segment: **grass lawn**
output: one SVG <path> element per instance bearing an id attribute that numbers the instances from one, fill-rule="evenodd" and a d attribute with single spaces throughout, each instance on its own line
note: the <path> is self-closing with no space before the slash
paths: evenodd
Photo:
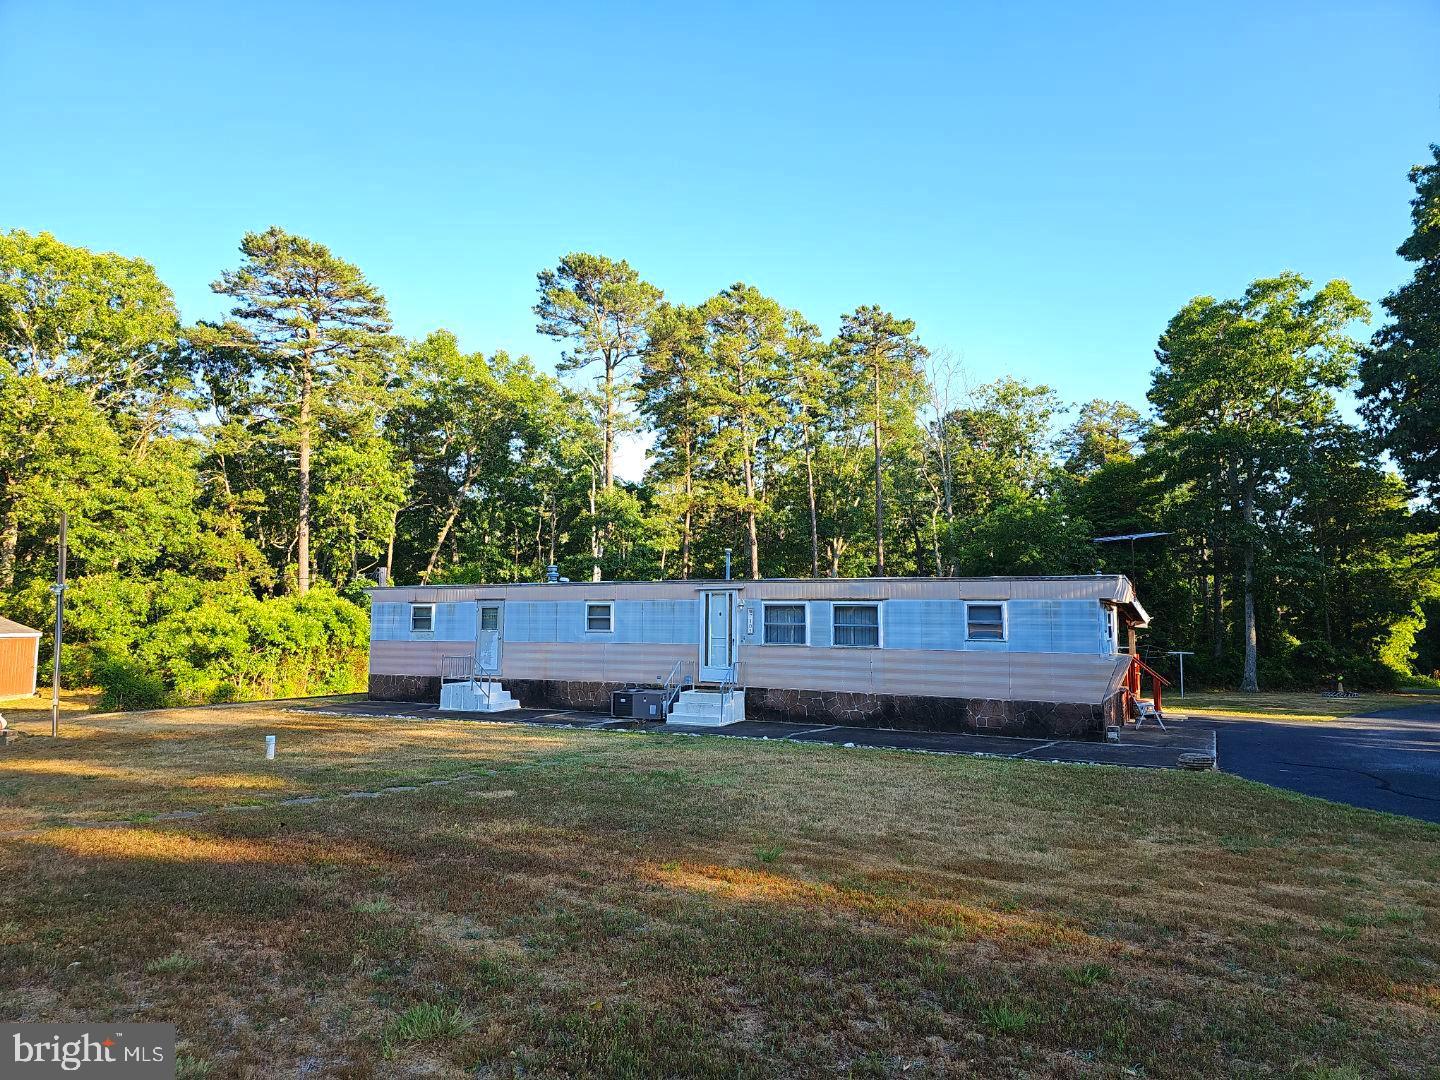
<path id="1" fill-rule="evenodd" d="M 1415 693 L 1364 693 L 1352 698 L 1328 698 L 1318 693 L 1271 691 L 1249 694 L 1227 691 L 1189 691 L 1183 699 L 1172 689 L 1165 690 L 1164 701 L 1166 710 L 1184 714 L 1273 717 L 1300 720 L 1324 720 L 1416 705 L 1440 705 L 1440 695 Z"/>
<path id="2" fill-rule="evenodd" d="M 51 711 L 51 692 L 49 687 L 41 687 L 36 694 L 18 698 L 0 698 L 0 714 L 20 730 L 30 732 L 49 731 Z M 75 690 L 62 688 L 60 706 L 62 721 L 69 716 L 83 714 L 95 708 L 101 693 L 95 689 Z"/>
<path id="3" fill-rule="evenodd" d="M 0 752 L 0 1017 L 11 1020 L 173 1021 L 183 1037 L 182 1077 L 954 1075 L 1434 1075 L 1440 1038 L 1440 828 L 1303 798 L 1223 776 L 1032 763 L 681 736 L 653 737 L 482 724 L 351 719 L 249 706 L 73 719 L 67 739 L 28 738 Z M 415 787 L 371 799 L 340 794 L 389 786 Z M 263 761 L 262 734 L 279 735 L 278 761 Z M 248 807 L 179 821 L 154 814 Z M 285 806 L 279 800 L 315 794 L 338 797 Z"/>

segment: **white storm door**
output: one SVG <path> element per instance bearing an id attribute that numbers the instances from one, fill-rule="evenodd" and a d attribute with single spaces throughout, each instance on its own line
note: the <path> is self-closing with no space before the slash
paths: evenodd
<path id="1" fill-rule="evenodd" d="M 498 602 L 480 602 L 478 606 L 477 619 L 476 660 L 478 669 L 483 672 L 493 674 L 498 673 L 500 669 L 501 647 L 503 620 L 503 605 Z"/>
<path id="2" fill-rule="evenodd" d="M 735 648 L 734 635 L 734 612 L 735 594 L 731 592 L 708 592 L 704 594 L 704 629 L 702 643 L 702 665 L 701 680 L 706 681 L 723 681 L 733 673 Z"/>

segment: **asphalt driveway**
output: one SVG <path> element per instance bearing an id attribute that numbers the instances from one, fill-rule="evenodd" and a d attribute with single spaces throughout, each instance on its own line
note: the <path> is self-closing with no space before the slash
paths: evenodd
<path id="1" fill-rule="evenodd" d="M 670 734 L 819 743 L 848 747 L 1007 757 L 1028 760 L 1178 769 L 1181 753 L 1214 754 L 1213 724 L 1200 720 L 1170 725 L 1164 733 L 1151 726 L 1139 731 L 1127 728 L 1118 744 L 1097 741 L 1022 738 L 961 732 L 933 732 L 746 720 L 721 727 L 695 727 L 674 723 L 617 721 L 601 713 L 554 709 L 524 709 L 488 714 L 440 710 L 435 704 L 385 701 L 356 701 L 300 706 L 310 711 L 415 720 L 444 719 L 586 728 L 601 730 L 623 727 L 638 734 Z"/>
<path id="2" fill-rule="evenodd" d="M 1210 718 L 1215 725 L 1219 767 L 1226 772 L 1309 795 L 1366 808 L 1411 816 L 1440 823 L 1440 702 L 1327 722 Z"/>

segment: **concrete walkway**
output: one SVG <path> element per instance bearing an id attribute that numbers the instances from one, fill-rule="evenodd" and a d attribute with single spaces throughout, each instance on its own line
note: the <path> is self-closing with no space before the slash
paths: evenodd
<path id="1" fill-rule="evenodd" d="M 1029 760 L 1168 768 L 1178 767 L 1179 754 L 1190 752 L 1214 753 L 1214 726 L 1210 721 L 1193 720 L 1167 721 L 1169 730 L 1125 728 L 1118 744 L 1095 741 L 1030 739 L 963 733 L 914 731 L 810 724 L 744 721 L 721 728 L 688 726 L 672 723 L 631 723 L 590 712 L 524 709 L 498 714 L 441 711 L 433 704 L 370 701 L 309 706 L 306 710 L 333 714 L 391 717 L 398 719 L 454 719 L 602 730 L 624 729 L 647 734 L 670 734 L 788 741 L 937 753 L 994 756 Z"/>

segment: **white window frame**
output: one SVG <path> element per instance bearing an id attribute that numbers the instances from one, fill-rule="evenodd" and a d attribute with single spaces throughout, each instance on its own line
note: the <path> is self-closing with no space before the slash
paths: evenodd
<path id="1" fill-rule="evenodd" d="M 780 601 L 762 601 L 760 637 L 762 646 L 793 647 L 808 647 L 810 643 L 810 616 L 809 604 L 804 601 Z M 767 634 L 765 614 L 770 607 L 797 607 L 801 607 L 803 614 L 802 624 L 803 630 L 803 640 L 799 642 L 770 642 L 767 638 Z"/>
<path id="2" fill-rule="evenodd" d="M 873 649 L 880 649 L 884 647 L 883 612 L 883 601 L 858 601 L 847 600 L 831 602 L 831 646 L 838 648 Z M 838 610 L 842 607 L 873 607 L 876 611 L 876 619 L 877 639 L 875 645 L 843 644 L 838 642 L 836 638 L 836 621 Z"/>
<path id="3" fill-rule="evenodd" d="M 477 620 L 477 629 L 483 632 L 500 632 L 500 604 L 483 603 L 478 605 Z M 487 612 L 493 612 L 495 617 L 495 626 L 491 628 L 484 627 L 484 619 Z"/>
<path id="4" fill-rule="evenodd" d="M 1118 638 L 1119 624 L 1118 611 L 1114 606 L 1102 603 L 1101 605 L 1105 622 L 1106 634 L 1106 640 L 1109 647 L 1108 654 L 1112 655 L 1118 653 Z"/>
<path id="5" fill-rule="evenodd" d="M 590 601 L 586 600 L 585 605 L 585 633 L 590 634 L 613 634 L 615 630 L 615 602 L 610 600 Z M 591 608 L 603 607 L 608 611 L 608 625 L 606 629 L 593 629 L 590 625 L 590 618 Z"/>
<path id="6" fill-rule="evenodd" d="M 993 643 L 1008 643 L 1009 639 L 1008 612 L 1008 602 L 1003 600 L 975 600 L 965 602 L 965 614 L 966 642 Z M 971 606 L 999 607 L 1001 614 L 1001 637 L 997 639 L 985 637 L 972 637 L 970 630 L 970 610 Z"/>
<path id="7" fill-rule="evenodd" d="M 436 611 L 436 603 L 410 603 L 410 615 L 409 630 L 411 634 L 431 634 L 435 633 Z M 426 629 L 416 628 L 415 622 L 416 614 L 421 609 L 427 609 L 429 613 L 430 626 Z"/>

